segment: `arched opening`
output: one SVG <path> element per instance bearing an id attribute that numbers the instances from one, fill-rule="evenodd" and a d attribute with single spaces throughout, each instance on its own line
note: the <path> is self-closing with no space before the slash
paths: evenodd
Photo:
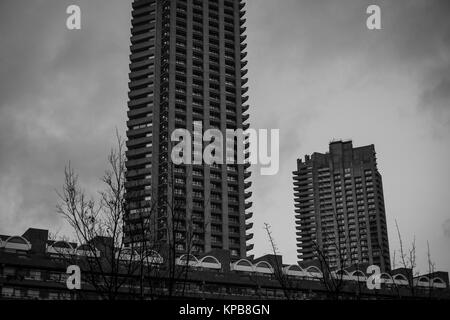
<path id="1" fill-rule="evenodd" d="M 212 256 L 204 256 L 200 261 L 201 267 L 211 269 L 221 269 L 221 264 L 218 260 L 218 259 Z"/>
<path id="2" fill-rule="evenodd" d="M 422 276 L 418 278 L 416 282 L 416 285 L 424 287 L 429 287 L 431 285 L 430 280 L 431 279 L 426 276 Z"/>
<path id="3" fill-rule="evenodd" d="M 303 269 L 298 265 L 290 265 L 286 267 L 283 270 L 285 274 L 291 276 L 295 276 L 300 277 L 305 275 Z"/>
<path id="4" fill-rule="evenodd" d="M 352 280 L 364 282 L 367 278 L 365 274 L 360 270 L 356 270 L 352 272 L 351 275 Z"/>
<path id="5" fill-rule="evenodd" d="M 408 285 L 408 281 L 406 277 L 402 274 L 397 274 L 393 276 L 393 280 L 395 284 L 400 285 Z"/>
<path id="6" fill-rule="evenodd" d="M 144 261 L 149 264 L 162 264 L 164 260 L 162 256 L 156 251 L 152 250 L 149 250 L 145 252 L 145 254 Z"/>
<path id="7" fill-rule="evenodd" d="M 246 259 L 241 259 L 236 262 L 231 264 L 231 270 L 239 271 L 252 272 L 254 271 L 254 268 L 252 263 Z"/>
<path id="8" fill-rule="evenodd" d="M 71 255 L 75 254 L 75 248 L 69 243 L 65 241 L 57 241 L 52 244 L 53 245 L 47 246 L 47 253 L 51 254 L 62 255 Z"/>
<path id="9" fill-rule="evenodd" d="M 311 266 L 306 269 L 306 270 L 308 277 L 315 278 L 322 278 L 322 273 L 318 267 L 314 266 Z"/>
<path id="10" fill-rule="evenodd" d="M 333 276 L 337 279 L 348 280 L 350 280 L 350 276 L 349 274 L 346 270 L 342 269 L 335 270 L 337 271 L 332 272 Z"/>
<path id="11" fill-rule="evenodd" d="M 392 284 L 394 283 L 393 279 L 390 274 L 385 273 L 381 273 L 380 275 L 381 283 L 387 284 L 390 285 L 388 284 Z"/>
<path id="12" fill-rule="evenodd" d="M 190 254 L 185 254 L 176 259 L 176 264 L 178 265 L 185 266 L 194 267 L 198 266 L 199 261 L 198 260 L 194 255 Z"/>
<path id="13" fill-rule="evenodd" d="M 432 279 L 432 283 L 433 287 L 438 288 L 445 288 L 447 287 L 446 284 L 443 279 L 442 279 L 438 277 Z"/>
<path id="14" fill-rule="evenodd" d="M 130 248 L 124 248 L 115 252 L 116 259 L 118 259 L 122 261 L 128 261 L 139 260 L 139 256 L 135 249 L 134 250 Z"/>
<path id="15" fill-rule="evenodd" d="M 31 250 L 31 245 L 28 240 L 23 237 L 19 236 L 10 236 L 5 242 L 5 246 L 4 244 L 5 249 L 27 251 Z"/>
<path id="16" fill-rule="evenodd" d="M 99 250 L 95 248 L 91 248 L 91 246 L 87 244 L 84 244 L 79 246 L 75 249 L 76 255 L 80 256 L 91 257 L 98 257 L 100 256 L 100 252 Z M 117 258 L 117 254 L 116 252 L 116 256 Z"/>
<path id="17" fill-rule="evenodd" d="M 255 271 L 259 273 L 272 274 L 274 273 L 274 270 L 272 266 L 268 262 L 264 261 L 261 261 L 255 264 Z"/>
<path id="18" fill-rule="evenodd" d="M 73 246 L 69 243 L 65 241 L 57 241 L 52 244 L 53 249 L 54 248 L 58 248 L 73 249 Z"/>

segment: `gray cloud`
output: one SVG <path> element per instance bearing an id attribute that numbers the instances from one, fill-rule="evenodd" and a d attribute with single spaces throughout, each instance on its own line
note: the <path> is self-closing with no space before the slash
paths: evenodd
<path id="1" fill-rule="evenodd" d="M 449 51 L 449 1 L 408 1 L 293 1 L 248 0 L 248 20 L 250 96 L 252 108 L 252 124 L 258 127 L 281 128 L 281 169 L 279 175 L 271 178 L 254 176 L 254 196 L 255 226 L 260 229 L 264 221 L 273 224 L 274 235 L 288 260 L 294 262 L 296 256 L 293 209 L 292 173 L 296 158 L 316 151 L 325 153 L 328 141 L 334 138 L 353 138 L 356 145 L 374 143 L 378 152 L 379 162 L 385 185 L 388 221 L 392 250 L 398 246 L 394 223 L 397 218 L 403 227 L 406 239 L 416 234 L 420 243 L 429 241 L 440 250 L 439 261 L 443 268 L 450 269 L 450 257 L 439 240 L 432 236 L 439 225 L 439 218 L 447 215 L 442 200 L 448 194 L 450 173 L 438 159 L 449 155 L 447 131 L 443 132 L 441 142 L 434 140 L 436 127 L 444 118 L 433 115 L 446 107 L 445 77 L 448 73 Z M 419 206 L 413 199 L 427 192 L 408 175 L 419 168 L 431 168 L 418 177 L 440 191 Z M 365 28 L 366 17 L 365 10 L 369 4 L 379 4 L 382 11 L 382 31 L 369 31 Z M 256 230 L 255 241 L 258 254 L 270 250 L 264 232 Z M 425 222 L 421 210 L 431 210 L 434 214 Z M 430 123 L 426 118 L 430 113 L 433 119 Z M 428 159 L 427 154 L 436 156 L 433 160 Z"/>
<path id="2" fill-rule="evenodd" d="M 449 238 L 450 238 L 450 219 L 447 220 L 443 223 L 443 227 L 444 235 Z"/>
<path id="3" fill-rule="evenodd" d="M 445 66 L 429 74 L 428 81 L 429 84 L 423 92 L 421 97 L 420 104 L 424 111 L 430 112 L 437 122 L 446 126 L 450 129 L 450 62 Z"/>
<path id="4" fill-rule="evenodd" d="M 77 1 L 82 10 L 82 31 L 68 31 L 65 27 L 66 7 L 74 1 L 47 0 L 30 2 L 18 1 L 2 1 L 3 9 L 0 13 L 0 28 L 9 32 L 3 32 L 1 37 L 0 68 L 1 81 L 0 94 L 0 214 L 2 218 L 0 233 L 22 232 L 28 226 L 57 227 L 62 223 L 55 213 L 56 197 L 55 189 L 62 184 L 64 166 L 70 161 L 81 174 L 87 190 L 94 190 L 99 184 L 108 149 L 112 145 L 115 125 L 123 131 L 126 114 L 126 108 L 130 3 L 126 1 Z"/>
<path id="5" fill-rule="evenodd" d="M 438 267 L 450 269 L 447 240 L 436 232 L 449 217 L 446 202 L 450 188 L 450 170 L 448 166 L 450 132 L 442 127 L 449 122 L 450 2 L 446 0 L 325 0 L 247 0 L 247 21 L 251 125 L 257 128 L 280 128 L 280 174 L 272 177 L 253 176 L 255 237 L 255 254 L 263 254 L 270 250 L 262 225 L 271 222 L 277 243 L 288 262 L 296 261 L 293 193 L 291 172 L 295 170 L 296 158 L 316 151 L 324 153 L 331 138 L 354 138 L 356 145 L 375 143 L 384 184 L 391 249 L 397 247 L 393 219 L 398 219 L 406 239 L 416 233 L 418 244 L 430 241 Z M 1 0 L 0 5 L 0 127 L 0 233 L 21 233 L 28 226 L 59 228 L 62 224 L 55 213 L 56 190 L 62 182 L 64 165 L 70 160 L 80 174 L 89 192 L 98 188 L 108 149 L 113 143 L 114 129 L 117 125 L 123 133 L 126 119 L 127 81 L 131 0 L 77 0 L 82 9 L 82 31 L 69 31 L 65 29 L 66 7 L 75 1 L 48 0 L 30 1 Z M 367 31 L 365 9 L 370 4 L 379 4 L 382 10 L 382 31 Z M 440 140 L 432 133 L 440 130 Z"/>

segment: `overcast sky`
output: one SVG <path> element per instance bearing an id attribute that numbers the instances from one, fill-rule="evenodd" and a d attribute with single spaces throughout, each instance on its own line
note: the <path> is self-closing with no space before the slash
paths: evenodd
<path id="1" fill-rule="evenodd" d="M 379 168 L 383 178 L 391 254 L 399 247 L 394 223 L 397 219 L 405 242 L 411 242 L 415 235 L 420 268 L 425 272 L 427 240 L 438 269 L 450 270 L 450 99 L 450 0 L 408 0 L 372 1 L 350 0 L 247 0 L 247 22 L 251 125 L 256 128 L 280 128 L 280 173 L 275 176 L 253 176 L 255 255 L 271 252 L 262 223 L 271 223 L 274 237 L 286 262 L 296 262 L 296 252 L 292 175 L 298 158 L 314 152 L 326 152 L 331 139 L 353 139 L 355 146 L 374 144 L 377 152 Z M 108 151 L 113 144 L 115 127 L 124 132 L 127 107 L 127 83 L 131 0 L 40 0 L 30 1 L 0 0 L 0 234 L 22 234 L 29 226 L 64 232 L 64 223 L 55 210 L 57 199 L 55 190 L 62 186 L 64 166 L 70 161 L 79 173 L 85 190 L 91 193 L 98 189 Z M 82 31 L 68 31 L 65 26 L 66 9 L 69 4 L 80 4 L 82 11 Z M 372 32 L 366 28 L 366 7 L 371 4 L 379 4 L 382 11 L 382 30 Z"/>

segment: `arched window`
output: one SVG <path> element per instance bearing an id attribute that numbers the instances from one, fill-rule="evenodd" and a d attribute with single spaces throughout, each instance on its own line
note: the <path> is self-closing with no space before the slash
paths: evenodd
<path id="1" fill-rule="evenodd" d="M 52 244 L 53 245 L 47 246 L 47 253 L 59 255 L 71 255 L 75 254 L 75 250 L 71 244 L 65 241 L 57 241 Z"/>
<path id="2" fill-rule="evenodd" d="M 415 283 L 416 285 L 426 287 L 430 286 L 430 279 L 426 276 L 422 276 L 418 278 Z"/>
<path id="3" fill-rule="evenodd" d="M 100 252 L 99 250 L 95 248 L 90 248 L 92 247 L 87 244 L 84 244 L 79 246 L 75 249 L 76 255 L 80 256 L 91 257 L 98 257 L 100 256 Z M 116 259 L 117 257 L 117 252 L 116 254 Z"/>
<path id="4" fill-rule="evenodd" d="M 305 275 L 303 269 L 298 265 L 290 265 L 286 267 L 283 270 L 286 275 L 295 276 L 296 276 L 300 277 Z"/>
<path id="5" fill-rule="evenodd" d="M 249 261 L 246 259 L 241 259 L 236 262 L 231 264 L 231 270 L 242 271 L 249 272 L 253 272 L 254 270 L 253 264 Z"/>
<path id="6" fill-rule="evenodd" d="M 198 260 L 194 255 L 190 254 L 187 254 L 183 255 L 178 258 L 177 257 L 176 263 L 177 265 L 194 267 L 198 266 L 199 261 Z"/>
<path id="7" fill-rule="evenodd" d="M 221 264 L 215 257 L 211 256 L 204 256 L 200 261 L 200 263 L 201 267 L 211 269 L 221 269 Z"/>
<path id="8" fill-rule="evenodd" d="M 392 277 L 390 277 L 392 276 L 386 273 L 381 273 L 380 275 L 381 283 L 388 284 L 392 284 L 394 282 Z"/>
<path id="9" fill-rule="evenodd" d="M 408 281 L 406 277 L 402 274 L 397 274 L 393 276 L 393 280 L 395 284 L 400 285 L 408 285 Z"/>
<path id="10" fill-rule="evenodd" d="M 115 254 L 116 258 L 122 261 L 136 261 L 140 260 L 140 257 L 137 251 L 132 249 L 133 248 L 124 248 L 120 250 L 117 250 Z"/>
<path id="11" fill-rule="evenodd" d="M 350 279 L 350 275 L 349 274 L 346 270 L 342 269 L 338 269 L 332 273 L 335 278 L 337 279 L 348 280 Z"/>
<path id="12" fill-rule="evenodd" d="M 318 267 L 314 266 L 311 266 L 306 269 L 306 271 L 308 276 L 312 278 L 322 278 L 322 273 Z"/>
<path id="13" fill-rule="evenodd" d="M 144 261 L 149 264 L 162 264 L 164 260 L 160 254 L 156 251 L 152 250 L 148 250 L 145 254 Z"/>
<path id="14" fill-rule="evenodd" d="M 365 274 L 360 270 L 356 270 L 352 272 L 351 275 L 352 280 L 358 281 L 365 282 L 367 278 Z"/>
<path id="15" fill-rule="evenodd" d="M 57 241 L 52 244 L 52 247 L 56 248 L 60 248 L 73 249 L 73 246 L 69 243 L 65 241 Z"/>
<path id="16" fill-rule="evenodd" d="M 10 236 L 5 242 L 5 249 L 18 250 L 23 251 L 27 251 L 31 250 L 31 245 L 28 240 L 23 237 L 19 236 Z"/>
<path id="17" fill-rule="evenodd" d="M 272 266 L 268 262 L 264 261 L 259 261 L 261 262 L 256 263 L 254 267 L 256 272 L 269 274 L 273 274 L 274 272 L 274 270 Z"/>
<path id="18" fill-rule="evenodd" d="M 442 279 L 438 277 L 432 279 L 432 283 L 433 287 L 438 288 L 446 288 L 446 284 L 443 279 Z"/>

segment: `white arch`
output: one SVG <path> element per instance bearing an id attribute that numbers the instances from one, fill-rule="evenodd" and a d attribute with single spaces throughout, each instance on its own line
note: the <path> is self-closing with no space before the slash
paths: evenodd
<path id="1" fill-rule="evenodd" d="M 98 257 L 100 256 L 100 252 L 99 250 L 95 248 L 95 252 L 92 252 L 91 248 L 87 248 L 89 249 L 87 250 L 84 248 L 89 245 L 79 245 L 75 250 L 75 254 L 79 256 L 94 257 Z M 117 257 L 117 252 L 116 254 L 116 259 Z"/>
<path id="2" fill-rule="evenodd" d="M 241 259 L 231 264 L 231 270 L 240 271 L 252 272 L 254 271 L 254 267 L 252 263 L 249 260 L 245 259 Z M 245 265 L 241 264 L 243 263 L 247 265 Z"/>
<path id="3" fill-rule="evenodd" d="M 446 288 L 447 286 L 443 279 L 439 277 L 436 277 L 432 279 L 432 283 L 433 287 L 440 288 Z"/>
<path id="4" fill-rule="evenodd" d="M 308 272 L 311 272 L 322 273 L 318 267 L 314 266 L 310 266 L 306 268 L 307 273 Z"/>
<path id="5" fill-rule="evenodd" d="M 70 243 L 66 241 L 61 240 L 55 242 L 46 248 L 47 253 L 54 254 L 66 254 L 70 255 L 75 254 L 75 249 Z M 65 245 L 63 246 L 58 246 L 60 245 Z"/>
<path id="6" fill-rule="evenodd" d="M 351 278 L 349 272 L 344 269 L 339 269 L 337 270 L 332 272 L 333 277 L 335 277 L 337 279 L 350 280 Z M 341 274 L 342 272 L 342 276 Z"/>
<path id="7" fill-rule="evenodd" d="M 334 271 L 335 274 L 344 273 L 345 275 L 349 275 L 349 272 L 347 270 L 343 269 L 336 269 L 338 270 Z"/>
<path id="8" fill-rule="evenodd" d="M 297 265 L 293 264 L 295 265 L 290 265 L 283 268 L 283 272 L 287 275 L 300 277 L 305 276 L 305 271 L 298 265 Z"/>
<path id="9" fill-rule="evenodd" d="M 140 260 L 140 257 L 137 251 L 131 248 L 126 247 L 126 248 L 121 249 L 120 252 L 118 251 L 115 252 L 116 259 L 118 259 L 124 261 L 135 261 Z"/>
<path id="10" fill-rule="evenodd" d="M 381 273 L 380 275 L 381 283 L 390 284 L 394 283 L 394 281 L 392 277 L 392 276 L 387 273 Z"/>
<path id="11" fill-rule="evenodd" d="M 408 281 L 405 275 L 401 274 L 397 274 L 393 276 L 393 280 L 395 284 L 400 285 L 408 285 Z"/>
<path id="12" fill-rule="evenodd" d="M 367 280 L 367 276 L 364 273 L 364 272 L 358 269 L 357 269 L 350 273 L 350 275 L 352 280 L 357 281 L 365 282 Z"/>
<path id="13" fill-rule="evenodd" d="M 358 274 L 358 276 L 366 276 L 364 272 L 358 269 L 355 270 L 350 273 L 350 275 L 354 275 Z"/>
<path id="14" fill-rule="evenodd" d="M 69 242 L 62 240 L 58 241 L 57 241 L 52 244 L 51 247 L 58 248 L 67 248 L 74 249 L 74 248 Z M 60 246 L 57 246 L 57 244 L 60 244 L 65 245 L 64 247 Z"/>
<path id="15" fill-rule="evenodd" d="M 5 246 L 4 244 L 5 249 L 9 249 L 18 250 L 27 251 L 31 250 L 32 245 L 31 244 L 28 240 L 21 236 L 10 236 L 5 242 Z M 17 240 L 16 239 L 21 241 L 19 242 L 13 242 L 13 240 Z"/>
<path id="16" fill-rule="evenodd" d="M 190 254 L 185 254 L 179 257 L 180 261 L 194 261 L 198 262 L 197 256 L 196 258 L 194 255 Z"/>
<path id="17" fill-rule="evenodd" d="M 430 282 L 430 278 L 426 276 L 420 276 L 419 278 L 415 279 L 414 283 L 416 286 L 429 287 L 431 283 Z"/>
<path id="18" fill-rule="evenodd" d="M 318 267 L 314 266 L 310 266 L 306 268 L 307 276 L 314 278 L 322 278 L 322 273 Z"/>
<path id="19" fill-rule="evenodd" d="M 292 264 L 294 265 L 289 265 L 286 267 L 284 267 L 288 270 L 289 270 L 298 269 L 294 271 L 303 271 L 303 268 L 300 268 L 302 267 L 296 264 Z"/>
<path id="20" fill-rule="evenodd" d="M 177 265 L 194 267 L 198 266 L 199 262 L 199 261 L 194 255 L 190 254 L 185 254 L 176 259 L 176 263 Z"/>
<path id="21" fill-rule="evenodd" d="M 5 245 L 2 239 L 0 239 L 0 248 L 4 247 Z"/>
<path id="22" fill-rule="evenodd" d="M 205 256 L 199 261 L 201 267 L 211 269 L 221 269 L 222 265 L 221 264 L 217 258 L 213 256 Z M 209 261 L 205 261 L 207 260 L 211 260 L 212 258 L 213 262 Z"/>
<path id="23" fill-rule="evenodd" d="M 270 263 L 266 261 L 260 261 L 254 265 L 254 269 L 256 272 L 269 274 L 273 274 L 274 272 L 274 270 Z"/>
<path id="24" fill-rule="evenodd" d="M 164 260 L 162 256 L 156 251 L 153 250 L 149 250 L 146 252 L 145 261 L 146 262 L 150 264 L 162 264 Z"/>

